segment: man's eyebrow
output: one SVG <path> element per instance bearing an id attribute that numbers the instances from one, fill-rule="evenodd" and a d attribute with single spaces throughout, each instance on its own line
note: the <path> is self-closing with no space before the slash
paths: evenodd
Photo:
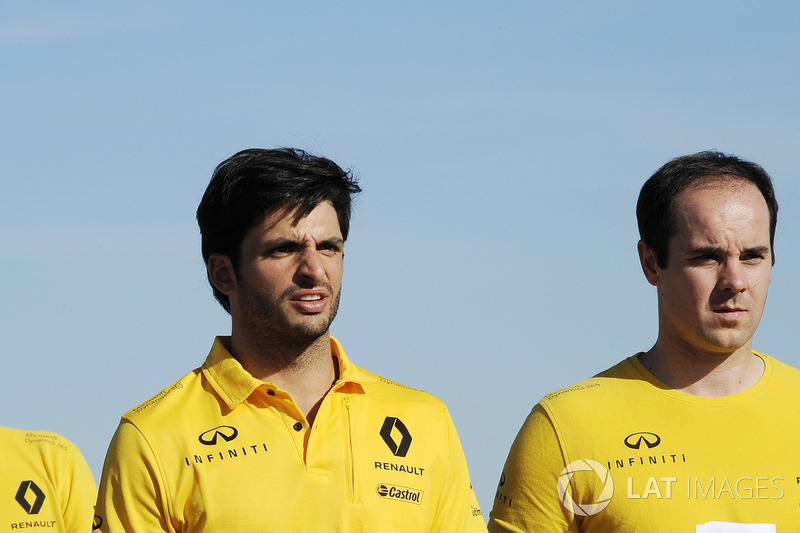
<path id="1" fill-rule="evenodd" d="M 284 246 L 303 246 L 304 241 L 287 237 L 279 237 L 274 239 L 268 240 L 262 243 L 262 247 L 269 248 Z M 318 241 L 318 244 L 330 244 L 343 245 L 345 241 L 342 237 L 334 236 Z"/>
<path id="2" fill-rule="evenodd" d="M 722 247 L 714 246 L 700 246 L 687 250 L 687 256 L 712 256 L 718 254 L 724 253 L 724 249 Z M 771 249 L 767 246 L 754 246 L 745 248 L 742 250 L 742 254 L 753 254 L 768 255 Z"/>
<path id="3" fill-rule="evenodd" d="M 770 247 L 766 246 L 754 246 L 743 249 L 743 253 L 750 254 L 754 254 L 766 256 L 770 254 Z"/>
<path id="4" fill-rule="evenodd" d="M 302 244 L 298 240 L 285 237 L 279 237 L 274 239 L 268 240 L 262 243 L 264 247 L 286 246 L 289 245 L 297 245 Z"/>
<path id="5" fill-rule="evenodd" d="M 264 253 L 271 253 L 276 250 L 282 249 L 293 252 L 302 249 L 303 243 L 297 240 L 285 237 L 280 237 L 278 238 L 272 239 L 261 243 L 260 248 Z"/>
<path id="6" fill-rule="evenodd" d="M 722 247 L 708 245 L 710 246 L 700 246 L 688 249 L 685 255 L 694 256 L 710 256 L 718 254 L 723 251 Z"/>

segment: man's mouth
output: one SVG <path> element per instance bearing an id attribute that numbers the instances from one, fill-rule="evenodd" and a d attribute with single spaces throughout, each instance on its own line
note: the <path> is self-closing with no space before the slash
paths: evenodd
<path id="1" fill-rule="evenodd" d="M 323 311 L 328 306 L 328 293 L 324 291 L 315 291 L 313 292 L 302 292 L 291 297 L 291 301 L 297 310 L 304 314 L 315 314 Z"/>
<path id="2" fill-rule="evenodd" d="M 715 310 L 716 312 L 721 313 L 728 313 L 743 312 L 747 310 L 740 308 L 724 307 L 720 307 Z"/>
<path id="3" fill-rule="evenodd" d="M 719 308 L 715 310 L 715 314 L 725 319 L 737 321 L 745 316 L 747 312 L 745 309 L 739 308 Z"/>

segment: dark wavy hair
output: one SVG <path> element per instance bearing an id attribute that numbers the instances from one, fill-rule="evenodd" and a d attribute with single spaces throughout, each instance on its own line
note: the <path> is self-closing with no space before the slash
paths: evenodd
<path id="1" fill-rule="evenodd" d="M 351 212 L 352 198 L 362 190 L 350 171 L 345 171 L 331 160 L 309 154 L 302 150 L 291 148 L 249 149 L 238 152 L 218 165 L 198 207 L 196 215 L 200 229 L 202 255 L 206 265 L 211 254 L 222 254 L 230 258 L 234 270 L 238 275 L 241 255 L 241 244 L 247 232 L 264 221 L 267 217 L 281 209 L 288 209 L 298 220 L 307 215 L 321 202 L 330 201 L 336 211 L 343 239 L 347 240 Z M 211 283 L 215 297 L 226 311 L 230 312 L 230 300 Z"/>
<path id="2" fill-rule="evenodd" d="M 668 246 L 669 239 L 675 232 L 672 210 L 673 203 L 679 194 L 691 185 L 705 181 L 716 179 L 729 179 L 746 181 L 755 185 L 763 195 L 769 211 L 770 223 L 770 246 L 773 265 L 775 260 L 774 249 L 774 238 L 777 219 L 778 206 L 771 178 L 761 166 L 734 156 L 715 151 L 706 151 L 676 158 L 665 164 L 648 179 L 641 189 L 637 203 L 636 212 L 640 236 L 641 240 L 654 250 L 658 265 L 662 268 L 666 268 L 669 253 Z"/>

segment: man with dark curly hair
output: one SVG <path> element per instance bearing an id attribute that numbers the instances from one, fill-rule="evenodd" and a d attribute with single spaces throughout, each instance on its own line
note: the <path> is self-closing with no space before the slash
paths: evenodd
<path id="1" fill-rule="evenodd" d="M 355 366 L 329 331 L 339 305 L 345 241 L 348 235 L 352 196 L 361 190 L 352 176 L 330 160 L 293 149 L 251 150 L 238 153 L 218 165 L 197 211 L 208 278 L 218 301 L 232 318 L 231 336 L 217 337 L 204 364 L 145 403 L 125 414 L 109 448 L 102 477 L 97 512 L 101 532 L 225 532 L 486 531 L 471 487 L 463 451 L 446 407 L 433 396 L 398 384 Z"/>

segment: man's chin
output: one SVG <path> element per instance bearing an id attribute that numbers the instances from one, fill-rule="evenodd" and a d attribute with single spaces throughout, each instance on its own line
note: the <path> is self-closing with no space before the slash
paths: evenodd
<path id="1" fill-rule="evenodd" d="M 312 342 L 328 334 L 331 321 L 326 319 L 320 319 L 320 320 L 310 323 L 308 321 L 291 324 L 287 329 L 287 331 L 294 339 Z"/>
<path id="2" fill-rule="evenodd" d="M 746 333 L 734 334 L 713 336 L 709 341 L 709 351 L 718 353 L 721 355 L 729 355 L 740 350 L 749 344 L 752 338 L 752 335 L 748 336 Z"/>

